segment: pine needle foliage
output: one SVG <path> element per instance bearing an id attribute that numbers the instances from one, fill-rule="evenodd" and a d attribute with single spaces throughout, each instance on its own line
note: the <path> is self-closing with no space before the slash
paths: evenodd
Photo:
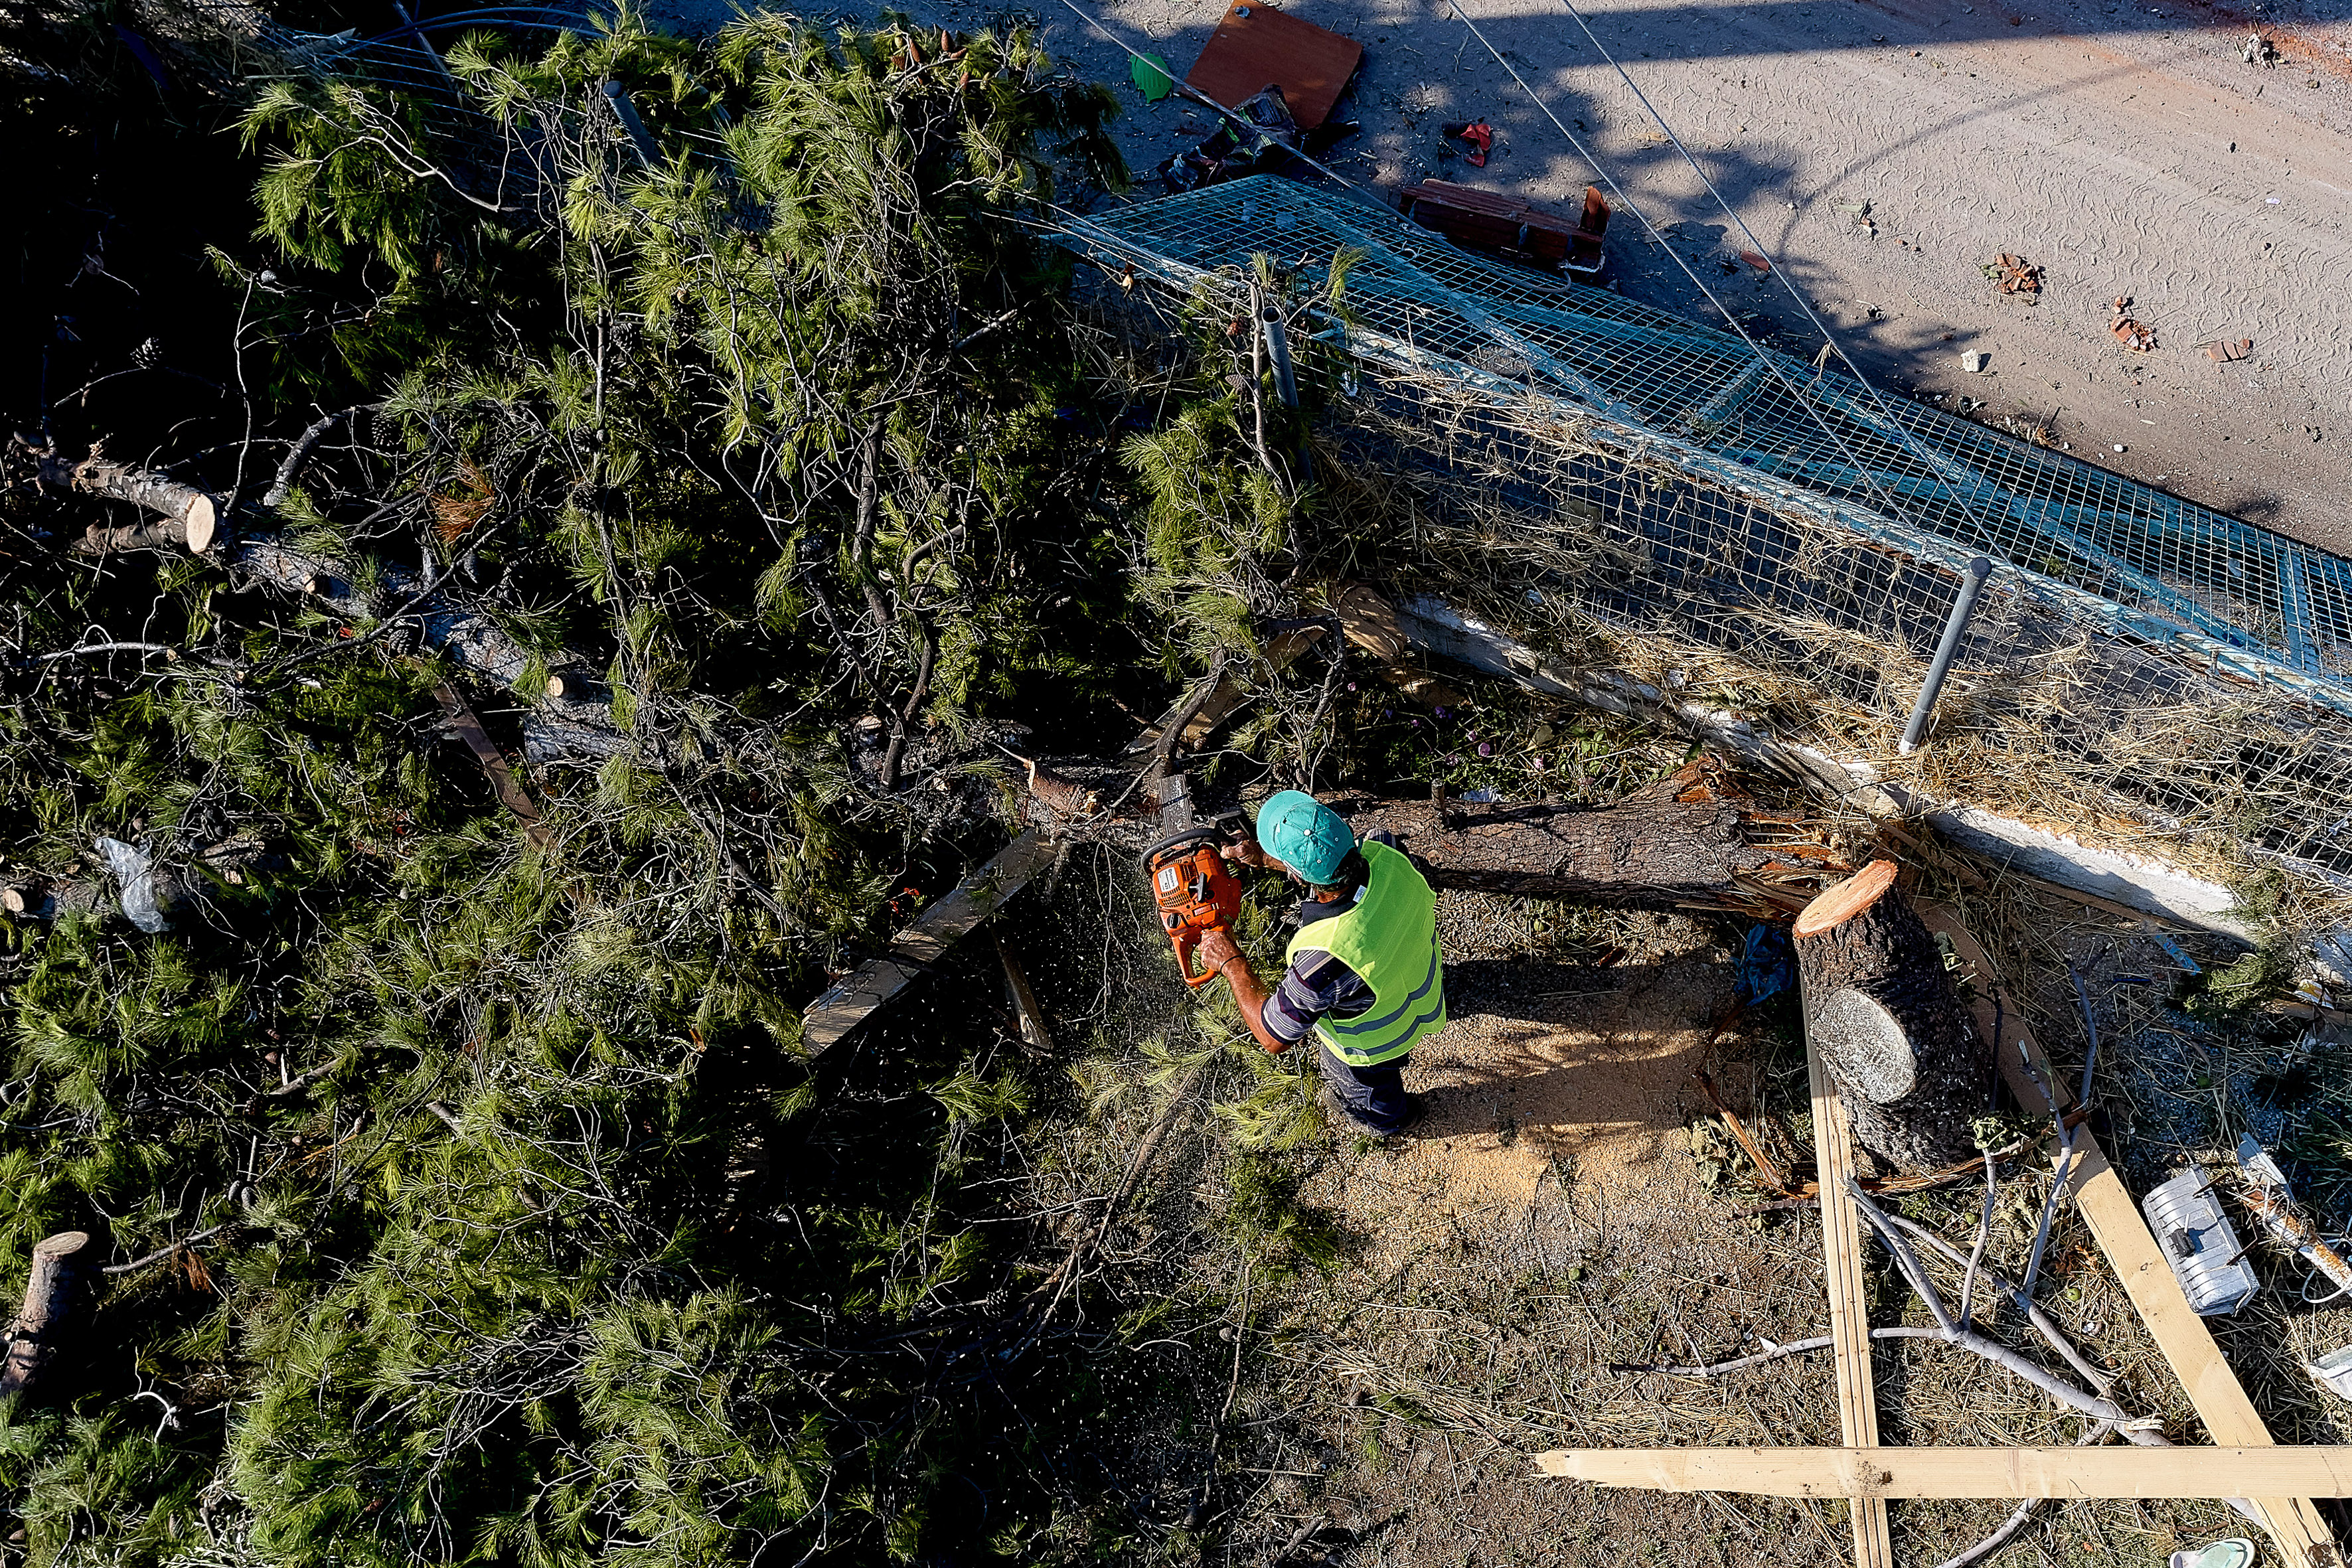
<path id="1" fill-rule="evenodd" d="M 212 384 L 241 390 L 204 446 L 173 447 L 173 423 L 53 428 L 61 446 L 114 437 L 223 497 L 234 526 L 221 559 L 61 554 L 100 509 L 26 484 L 7 489 L 0 870 L 41 910 L 0 920 L 0 1282 L 52 1231 L 88 1228 L 112 1264 L 72 1368 L 0 1415 L 0 1504 L 32 1563 L 517 1563 L 1133 1560 L 1173 1548 L 1103 1466 L 1100 1432 L 1195 1422 L 1189 1386 L 1071 1327 L 1095 1295 L 1128 1339 L 1213 1310 L 1089 1268 L 1050 1310 L 1033 1297 L 1070 1243 L 1061 1225 L 1118 1179 L 1081 1161 L 1090 1192 L 1037 1210 L 1032 1185 L 1078 1181 L 1050 1139 L 1086 1115 L 1054 1067 L 1022 1057 L 982 1010 L 895 1020 L 849 1061 L 803 1059 L 798 1010 L 1002 837 L 1016 777 L 998 746 L 1100 751 L 1269 607 L 1304 489 L 1294 416 L 1257 417 L 1271 383 L 1227 384 L 1248 348 L 1210 319 L 1163 420 L 1072 346 L 1070 264 L 1036 226 L 1124 178 L 1104 128 L 1114 103 L 1016 26 L 949 37 L 899 20 L 826 33 L 771 15 L 683 40 L 623 14 L 575 33 L 451 42 L 448 91 L 284 59 L 242 91 L 241 139 L 210 139 L 239 194 L 184 282 L 227 350 Z M 1275 1269 L 1322 1256 L 1269 1165 L 1251 1165 L 1225 1230 Z M 1297 1083 L 1275 1074 L 1234 1084 L 1234 1119 L 1268 1149 L 1295 1142 Z M 350 411 L 274 508 L 262 482 L 321 411 Z M 164 929 L 142 929 L 100 837 L 142 858 Z M 251 567 L 263 549 L 302 565 L 299 594 Z M 1303 286 L 1265 268 L 1260 288 L 1296 311 Z M 478 716 L 491 763 L 446 739 Z M 627 94 L 652 155 L 616 116 L 607 82 Z"/>

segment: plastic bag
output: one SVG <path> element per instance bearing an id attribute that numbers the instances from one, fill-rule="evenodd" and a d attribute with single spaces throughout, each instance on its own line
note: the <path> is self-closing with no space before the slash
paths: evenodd
<path id="1" fill-rule="evenodd" d="M 165 931 L 170 923 L 161 906 L 152 855 L 147 846 L 135 847 L 103 836 L 96 840 L 96 847 L 104 857 L 120 889 L 120 902 L 122 912 L 137 929 L 151 934 Z"/>

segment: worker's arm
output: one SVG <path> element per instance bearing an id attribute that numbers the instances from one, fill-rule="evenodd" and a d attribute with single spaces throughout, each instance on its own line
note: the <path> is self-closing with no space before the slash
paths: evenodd
<path id="1" fill-rule="evenodd" d="M 1222 926 L 1204 932 L 1197 950 L 1202 962 L 1224 975 L 1245 1023 L 1262 1046 L 1271 1053 L 1281 1053 L 1293 1042 L 1280 1038 L 1268 1029 L 1263 1018 L 1269 994 L 1229 934 Z"/>

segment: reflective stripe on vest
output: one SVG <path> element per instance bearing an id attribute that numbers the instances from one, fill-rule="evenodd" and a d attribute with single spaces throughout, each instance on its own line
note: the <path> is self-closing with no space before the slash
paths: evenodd
<path id="1" fill-rule="evenodd" d="M 1407 856 L 1385 845 L 1369 842 L 1361 846 L 1370 873 L 1362 897 L 1343 913 L 1303 926 L 1286 952 L 1286 962 L 1294 963 L 1301 949 L 1320 948 L 1343 961 L 1375 994 L 1371 1006 L 1355 1018 L 1318 1018 L 1316 1027 L 1321 1037 L 1342 1060 L 1356 1067 L 1376 1066 L 1406 1054 L 1423 1038 L 1443 1028 L 1447 1020 L 1433 890 Z"/>

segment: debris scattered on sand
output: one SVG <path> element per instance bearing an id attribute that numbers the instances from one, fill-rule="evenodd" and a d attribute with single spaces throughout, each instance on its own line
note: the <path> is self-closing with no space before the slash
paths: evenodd
<path id="1" fill-rule="evenodd" d="M 2273 41 L 2257 32 L 2250 35 L 2242 47 L 2242 58 L 2249 64 L 2258 64 L 2267 67 L 2274 66 L 2279 58 L 2279 52 Z"/>
<path id="2" fill-rule="evenodd" d="M 2118 296 L 2112 302 L 2113 319 L 2110 324 L 2110 331 L 2128 350 L 2138 353 L 2151 352 L 2157 345 L 2155 329 L 2132 318 L 2128 313 L 2133 302 L 2130 296 Z"/>
<path id="3" fill-rule="evenodd" d="M 2001 293 L 2037 296 L 2042 288 L 2042 268 L 2012 253 L 2002 253 L 1991 263 L 1981 264 L 1980 268 L 1987 279 L 1994 282 Z"/>
<path id="4" fill-rule="evenodd" d="M 1879 229 L 1872 216 L 1872 204 L 1866 200 L 1856 203 L 1841 203 L 1838 209 L 1852 216 L 1856 226 L 1872 237 L 1875 237 Z"/>
<path id="5" fill-rule="evenodd" d="M 1982 374 L 1988 371 L 1990 366 L 1990 354 L 1982 352 L 1969 351 L 1962 353 L 1960 357 L 1963 370 L 1970 374 Z"/>
<path id="6" fill-rule="evenodd" d="M 1739 252 L 1740 259 L 1759 273 L 1770 271 L 1771 263 L 1766 257 L 1752 251 L 1743 250 Z"/>
<path id="7" fill-rule="evenodd" d="M 2221 340 L 2206 345 L 2205 352 L 2210 358 L 2221 363 L 2242 360 L 2248 357 L 2253 345 L 2251 339 Z"/>
<path id="8" fill-rule="evenodd" d="M 1489 124 L 1482 121 L 1442 124 L 1441 131 L 1444 137 L 1467 143 L 1468 150 L 1461 155 L 1474 167 L 1484 167 L 1493 146 L 1493 131 Z"/>

